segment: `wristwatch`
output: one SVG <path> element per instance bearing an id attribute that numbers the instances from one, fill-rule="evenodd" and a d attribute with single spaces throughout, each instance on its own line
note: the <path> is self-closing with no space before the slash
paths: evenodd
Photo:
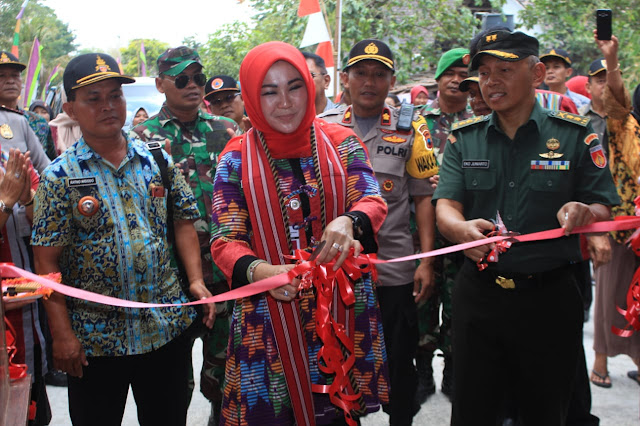
<path id="1" fill-rule="evenodd" d="M 352 220 L 353 232 L 353 238 L 358 239 L 362 236 L 363 232 L 362 228 L 363 224 L 361 219 L 359 215 L 355 213 L 351 212 L 346 212 L 341 215 L 343 216 L 347 216 Z"/>
<path id="2" fill-rule="evenodd" d="M 9 207 L 5 204 L 3 200 L 0 200 L 0 211 L 1 211 L 9 215 L 13 213 L 13 209 Z"/>

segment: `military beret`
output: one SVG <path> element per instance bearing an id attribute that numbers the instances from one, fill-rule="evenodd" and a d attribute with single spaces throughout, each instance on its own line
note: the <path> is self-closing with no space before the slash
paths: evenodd
<path id="1" fill-rule="evenodd" d="M 185 46 L 180 46 L 180 47 L 168 49 L 158 57 L 157 62 L 159 72 L 171 76 L 176 76 L 182 72 L 190 65 L 194 63 L 202 65 L 199 55 L 195 50 Z"/>
<path id="2" fill-rule="evenodd" d="M 136 79 L 120 74 L 119 66 L 115 59 L 107 54 L 99 53 L 89 53 L 77 56 L 70 61 L 66 67 L 63 76 L 63 83 L 66 94 L 69 99 L 72 90 L 89 85 L 108 79 L 115 78 L 124 84 L 134 83 Z"/>
<path id="3" fill-rule="evenodd" d="M 207 82 L 205 86 L 205 93 L 204 97 L 206 98 L 209 96 L 218 92 L 227 91 L 240 91 L 236 80 L 230 76 L 222 75 L 217 75 L 210 78 Z"/>
<path id="4" fill-rule="evenodd" d="M 350 51 L 347 64 L 344 68 L 345 71 L 351 66 L 360 61 L 365 60 L 375 60 L 382 63 L 395 72 L 393 55 L 388 45 L 379 40 L 373 39 L 365 39 L 355 44 Z"/>
<path id="5" fill-rule="evenodd" d="M 568 67 L 571 67 L 572 62 L 570 57 L 567 51 L 563 49 L 551 49 L 547 51 L 542 55 L 541 54 L 540 59 L 543 63 L 545 59 L 554 58 L 552 57 L 558 58 L 565 62 Z"/>
<path id="6" fill-rule="evenodd" d="M 466 67 L 469 63 L 469 50 L 465 48 L 454 48 L 444 53 L 441 57 L 438 63 L 435 75 L 435 79 L 438 80 L 441 75 L 450 68 L 455 66 L 458 67 Z"/>
<path id="7" fill-rule="evenodd" d="M 603 71 L 606 71 L 606 61 L 603 57 L 592 62 L 589 68 L 588 74 L 589 76 L 593 76 Z"/>
<path id="8" fill-rule="evenodd" d="M 481 56 L 487 54 L 495 57 L 503 61 L 516 62 L 531 56 L 538 56 L 539 50 L 539 45 L 537 39 L 521 32 L 512 32 L 504 30 L 497 30 L 488 32 L 478 40 L 476 46 L 477 52 L 471 61 L 470 71 L 477 70 Z"/>
<path id="9" fill-rule="evenodd" d="M 459 85 L 459 90 L 463 92 L 468 92 L 471 81 L 479 84 L 479 80 L 478 76 L 472 76 L 463 80 Z"/>
<path id="10" fill-rule="evenodd" d="M 19 61 L 12 53 L 5 51 L 0 51 L 0 65 L 11 65 L 15 67 L 20 69 L 20 71 L 23 71 L 26 67 L 26 65 L 20 62 Z"/>

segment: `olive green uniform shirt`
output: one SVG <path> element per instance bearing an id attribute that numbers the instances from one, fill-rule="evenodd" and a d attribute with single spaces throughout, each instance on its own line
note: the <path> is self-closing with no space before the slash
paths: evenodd
<path id="1" fill-rule="evenodd" d="M 600 143 L 587 118 L 560 111 L 545 110 L 536 102 L 528 122 L 518 129 L 513 142 L 498 128 L 496 113 L 483 117 L 476 117 L 454 124 L 452 134 L 449 138 L 440 172 L 440 180 L 432 202 L 442 198 L 454 200 L 463 204 L 463 215 L 468 220 L 479 218 L 494 219 L 499 211 L 507 230 L 523 234 L 558 228 L 559 224 L 556 215 L 561 206 L 570 201 L 576 201 L 588 204 L 599 203 L 605 205 L 618 204 L 619 200 Z M 515 244 L 505 253 L 500 255 L 498 263 L 490 263 L 489 269 L 503 273 L 533 273 L 551 270 L 581 259 L 577 234 L 559 239 Z"/>

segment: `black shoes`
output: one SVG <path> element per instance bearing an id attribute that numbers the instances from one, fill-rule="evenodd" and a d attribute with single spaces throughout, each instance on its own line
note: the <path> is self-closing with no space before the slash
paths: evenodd
<path id="1" fill-rule="evenodd" d="M 56 370 L 51 370 L 44 375 L 45 384 L 48 385 L 60 387 L 67 387 L 67 376 L 64 372 Z"/>

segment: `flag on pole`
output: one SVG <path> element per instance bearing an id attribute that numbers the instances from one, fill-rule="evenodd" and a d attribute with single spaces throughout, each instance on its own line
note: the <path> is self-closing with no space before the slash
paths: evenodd
<path id="1" fill-rule="evenodd" d="M 146 54 L 144 46 L 144 42 L 141 42 L 140 56 L 141 66 L 141 73 L 142 77 L 146 77 L 147 76 L 146 67 Z"/>
<path id="2" fill-rule="evenodd" d="M 319 43 L 317 47 L 315 52 L 318 56 L 322 57 L 325 62 L 325 66 L 327 70 L 327 74 L 331 77 L 332 81 L 336 79 L 335 72 L 335 66 L 332 43 L 329 41 L 324 41 L 326 42 Z M 335 93 L 334 88 L 335 84 L 329 86 L 325 93 L 327 97 L 332 97 Z"/>
<path id="3" fill-rule="evenodd" d="M 29 0 L 24 0 L 21 6 L 21 8 L 16 18 L 16 24 L 14 32 L 13 43 L 12 47 L 11 52 L 17 58 L 19 58 L 19 35 L 21 20 L 25 9 Z"/>
<path id="4" fill-rule="evenodd" d="M 26 110 L 36 94 L 38 85 L 38 78 L 41 70 L 42 60 L 40 53 L 42 49 L 37 37 L 34 40 L 28 64 L 25 82 L 26 82 L 24 92 L 25 95 L 23 105 Z"/>
<path id="5" fill-rule="evenodd" d="M 304 47 L 320 43 L 331 40 L 322 12 L 318 12 L 308 16 L 308 23 L 300 47 Z"/>
<path id="6" fill-rule="evenodd" d="M 41 99 L 44 101 L 50 85 L 53 80 L 58 74 L 60 68 L 57 64 L 51 72 L 47 80 L 42 93 Z"/>
<path id="7" fill-rule="evenodd" d="M 306 16 L 312 14 L 321 12 L 320 6 L 318 0 L 300 0 L 298 11 L 298 16 L 301 17 Z"/>

